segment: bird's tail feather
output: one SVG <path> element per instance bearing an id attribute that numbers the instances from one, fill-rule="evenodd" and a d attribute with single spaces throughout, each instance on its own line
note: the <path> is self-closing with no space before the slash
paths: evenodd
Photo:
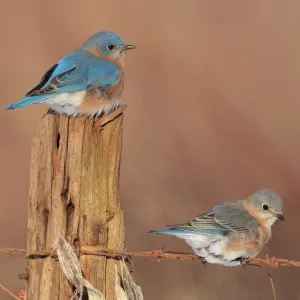
<path id="1" fill-rule="evenodd" d="M 182 229 L 174 228 L 166 228 L 168 229 L 157 230 L 149 231 L 148 233 L 160 234 L 175 235 L 186 235 L 191 233 L 187 231 Z"/>
<path id="2" fill-rule="evenodd" d="M 7 110 L 19 108 L 26 106 L 30 104 L 41 103 L 49 97 L 49 95 L 41 95 L 39 96 L 27 97 L 20 100 L 8 106 L 6 109 Z"/>

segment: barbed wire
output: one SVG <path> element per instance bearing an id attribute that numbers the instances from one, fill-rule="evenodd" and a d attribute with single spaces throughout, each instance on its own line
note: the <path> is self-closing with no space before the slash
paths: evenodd
<path id="1" fill-rule="evenodd" d="M 103 256 L 117 259 L 124 258 L 128 260 L 133 270 L 133 257 L 153 258 L 159 261 L 163 259 L 180 260 L 199 260 L 203 262 L 202 258 L 196 255 L 189 253 L 166 251 L 163 248 L 158 250 L 135 252 L 118 252 L 99 250 L 98 246 L 81 246 L 75 245 L 74 250 L 77 256 L 84 255 Z M 242 261 L 242 266 L 246 267 L 250 265 L 269 267 L 271 268 L 286 267 L 300 267 L 300 261 L 297 261 L 273 257 L 269 257 L 267 253 L 264 259 L 257 257 L 246 261 Z M 0 247 L 0 253 L 21 254 L 26 255 L 27 258 L 45 258 L 47 257 L 58 258 L 54 249 L 47 249 L 34 251 L 25 249 L 6 247 Z M 15 299 L 21 299 L 4 286 L 0 282 L 0 288 L 10 295 Z M 271 274 L 266 270 L 269 276 L 274 297 L 276 300 L 276 296 L 274 284 Z M 27 274 L 20 274 L 18 278 L 23 279 L 28 278 Z"/>
<path id="2" fill-rule="evenodd" d="M 130 259 L 133 257 L 138 257 L 153 258 L 159 261 L 162 259 L 181 260 L 201 260 L 201 257 L 193 254 L 169 251 L 165 251 L 164 249 L 136 252 L 118 252 L 99 250 L 92 246 L 83 246 L 75 250 L 78 256 L 81 255 L 87 255 L 102 256 L 114 258 L 119 258 L 121 257 Z M 274 257 L 270 257 L 268 255 L 264 258 L 256 257 L 244 262 L 244 265 L 266 265 L 271 268 L 286 267 L 300 267 L 300 261 L 297 261 Z M 50 257 L 56 257 L 55 251 L 53 249 L 49 249 L 33 251 L 19 248 L 0 247 L 0 252 L 4 253 L 19 254 L 23 254 L 30 257 L 31 256 Z"/>

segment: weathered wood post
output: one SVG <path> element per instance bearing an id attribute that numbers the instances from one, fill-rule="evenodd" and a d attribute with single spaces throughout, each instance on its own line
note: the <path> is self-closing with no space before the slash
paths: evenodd
<path id="1" fill-rule="evenodd" d="M 119 186 L 119 174 L 122 138 L 122 126 L 123 114 L 105 125 L 101 131 L 95 130 L 92 120 L 84 117 L 70 118 L 66 116 L 59 116 L 49 112 L 43 118 L 32 144 L 32 154 L 31 163 L 27 250 L 39 250 L 53 248 L 55 237 L 54 225 L 56 220 L 63 235 L 71 245 L 77 244 L 94 246 L 117 251 L 125 251 L 123 213 L 120 206 L 118 190 Z M 64 276 L 58 261 L 50 257 L 26 257 L 26 267 L 29 275 L 26 284 L 26 300 L 69 300 L 73 294 L 72 288 Z M 106 300 L 115 300 L 115 282 L 118 278 L 118 272 L 114 260 L 101 257 L 84 255 L 79 257 L 84 276 L 88 280 L 105 295 Z"/>

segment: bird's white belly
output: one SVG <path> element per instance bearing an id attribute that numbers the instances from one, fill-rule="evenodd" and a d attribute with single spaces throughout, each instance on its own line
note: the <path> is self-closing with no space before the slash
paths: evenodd
<path id="1" fill-rule="evenodd" d="M 111 101 L 111 103 L 107 103 L 100 106 L 95 110 L 89 110 L 85 112 L 79 109 L 86 95 L 86 91 L 80 91 L 78 92 L 57 94 L 48 98 L 44 102 L 49 105 L 51 109 L 55 112 L 59 114 L 65 114 L 74 117 L 80 114 L 85 115 L 90 117 L 102 115 L 100 114 L 104 113 L 108 113 L 112 111 L 120 105 L 120 100 Z"/>
<path id="2" fill-rule="evenodd" d="M 66 114 L 71 116 L 75 116 L 79 113 L 77 113 L 77 109 L 80 105 L 85 97 L 86 91 L 82 91 L 78 92 L 72 93 L 67 93 L 57 94 L 53 96 L 48 98 L 45 102 L 46 103 L 50 106 L 52 110 L 59 114 Z"/>
<path id="3" fill-rule="evenodd" d="M 236 266 L 241 264 L 240 261 L 233 261 L 240 257 L 248 257 L 247 252 L 243 250 L 239 251 L 233 251 L 229 253 L 224 251 L 228 242 L 228 237 L 224 236 L 208 235 L 202 235 L 198 234 L 198 235 L 192 234 L 194 235 L 178 236 L 186 240 L 185 241 L 193 248 L 194 253 L 205 259 L 206 262 L 219 264 L 227 266 Z"/>

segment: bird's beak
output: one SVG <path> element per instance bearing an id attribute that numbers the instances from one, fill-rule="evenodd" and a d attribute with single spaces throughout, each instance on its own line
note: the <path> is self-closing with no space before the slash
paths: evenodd
<path id="1" fill-rule="evenodd" d="M 280 220 L 283 221 L 285 220 L 284 216 L 281 214 L 274 211 L 270 209 L 271 212 L 274 216 L 275 217 Z"/>
<path id="2" fill-rule="evenodd" d="M 283 215 L 281 214 L 275 214 L 275 217 L 282 221 L 286 220 L 285 219 Z"/>
<path id="3" fill-rule="evenodd" d="M 133 45 L 127 44 L 125 45 L 121 48 L 120 54 L 121 53 L 124 51 L 135 49 L 137 48 Z"/>
<path id="4" fill-rule="evenodd" d="M 286 220 L 285 219 L 283 215 L 275 212 L 273 211 L 272 210 L 272 214 L 278 219 L 282 221 Z"/>

